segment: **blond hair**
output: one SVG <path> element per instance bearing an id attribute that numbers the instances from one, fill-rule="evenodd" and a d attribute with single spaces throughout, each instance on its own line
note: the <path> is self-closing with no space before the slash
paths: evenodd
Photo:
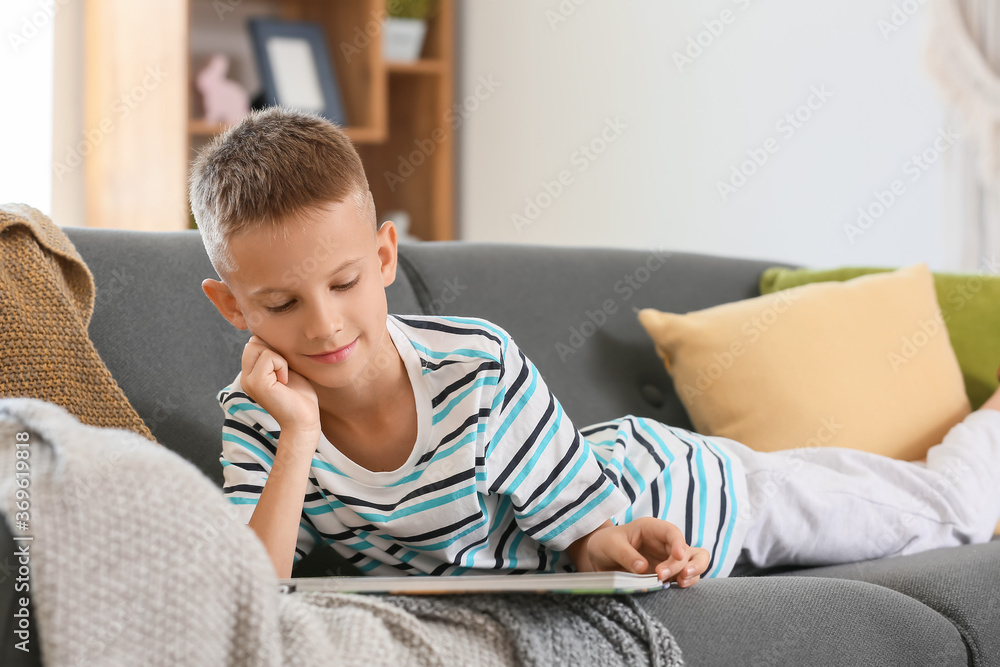
<path id="1" fill-rule="evenodd" d="M 351 141 L 338 126 L 317 114 L 280 107 L 252 111 L 238 123 L 215 138 L 200 151 L 192 166 L 189 190 L 191 208 L 211 263 L 224 281 L 237 267 L 229 249 L 229 241 L 241 232 L 267 227 L 282 231 L 284 222 L 325 204 L 340 203 L 352 196 L 361 219 L 370 219 L 373 229 L 377 234 L 377 223 L 374 204 L 361 160 Z"/>

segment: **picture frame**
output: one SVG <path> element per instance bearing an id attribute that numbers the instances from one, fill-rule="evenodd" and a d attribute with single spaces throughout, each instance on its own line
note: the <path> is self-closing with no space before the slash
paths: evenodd
<path id="1" fill-rule="evenodd" d="M 341 126 L 346 126 L 348 121 L 335 71 L 330 58 L 322 26 L 315 22 L 286 20 L 267 17 L 254 17 L 247 20 L 262 88 L 258 101 L 264 106 L 279 105 L 316 113 Z"/>

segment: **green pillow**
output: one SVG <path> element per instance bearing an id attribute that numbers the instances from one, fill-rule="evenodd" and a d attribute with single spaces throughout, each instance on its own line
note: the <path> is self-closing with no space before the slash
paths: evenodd
<path id="1" fill-rule="evenodd" d="M 972 409 L 976 410 L 991 396 L 998 386 L 997 371 L 1000 364 L 1000 275 L 944 273 L 933 273 L 938 300 L 951 343 L 959 363 Z M 825 270 L 772 267 L 764 271 L 760 279 L 760 292 L 766 294 L 813 282 L 844 281 L 863 275 L 895 270 L 891 268 L 859 267 L 847 267 Z"/>

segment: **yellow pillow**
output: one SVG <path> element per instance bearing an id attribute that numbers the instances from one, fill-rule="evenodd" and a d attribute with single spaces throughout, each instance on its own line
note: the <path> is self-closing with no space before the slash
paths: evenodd
<path id="1" fill-rule="evenodd" d="M 679 397 L 698 433 L 728 437 L 761 452 L 813 446 L 834 446 L 859 449 L 903 460 L 919 460 L 971 411 L 958 362 L 942 318 L 929 266 L 922 263 L 889 272 L 865 275 L 851 280 L 813 283 L 681 315 L 645 308 L 638 316 L 670 374 Z"/>

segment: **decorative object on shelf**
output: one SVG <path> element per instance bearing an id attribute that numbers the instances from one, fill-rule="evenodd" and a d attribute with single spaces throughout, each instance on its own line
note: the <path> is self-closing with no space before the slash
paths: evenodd
<path id="1" fill-rule="evenodd" d="M 383 20 L 383 56 L 388 61 L 411 62 L 419 60 L 427 30 L 427 18 L 437 12 L 437 2 L 433 0 L 387 0 L 387 15 Z"/>
<path id="2" fill-rule="evenodd" d="M 403 210 L 389 210 L 379 220 L 379 227 L 387 220 L 392 221 L 397 231 L 397 243 L 404 243 L 421 242 L 420 238 L 409 234 L 410 220 L 409 214 Z"/>
<path id="3" fill-rule="evenodd" d="M 209 123 L 223 123 L 232 124 L 237 122 L 250 111 L 249 95 L 242 85 L 226 78 L 229 66 L 229 59 L 224 54 L 214 54 L 203 69 L 198 72 L 195 78 L 195 86 L 202 96 L 204 112 L 204 120 Z"/>
<path id="4" fill-rule="evenodd" d="M 341 126 L 348 125 L 339 87 L 322 28 L 318 23 L 306 21 L 293 21 L 256 17 L 247 19 L 262 86 L 261 95 L 253 101 L 255 108 L 262 102 L 264 106 L 277 105 L 297 108 L 319 114 Z"/>

